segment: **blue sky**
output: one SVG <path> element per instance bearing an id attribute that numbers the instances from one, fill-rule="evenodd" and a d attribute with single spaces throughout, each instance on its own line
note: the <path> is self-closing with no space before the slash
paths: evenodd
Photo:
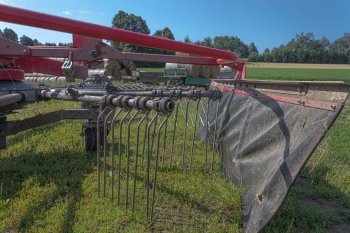
<path id="1" fill-rule="evenodd" d="M 266 47 L 272 48 L 287 42 L 298 33 L 305 32 L 314 32 L 316 39 L 325 36 L 331 40 L 341 37 L 346 32 L 350 32 L 350 0 L 257 0 L 223 0 L 219 1 L 181 0 L 172 1 L 158 0 L 103 0 L 97 1 L 87 0 L 83 1 L 63 0 L 0 0 L 0 3 L 32 10 L 109 26 L 114 15 L 120 10 L 142 16 L 146 21 L 152 33 L 167 26 L 172 30 L 177 40 L 183 40 L 187 34 L 192 41 L 200 40 L 207 36 L 226 35 L 238 36 L 246 43 L 255 42 L 260 52 Z M 7 27 L 14 29 L 19 35 L 25 34 L 42 42 L 67 42 L 71 41 L 71 35 L 0 22 L 0 29 Z"/>

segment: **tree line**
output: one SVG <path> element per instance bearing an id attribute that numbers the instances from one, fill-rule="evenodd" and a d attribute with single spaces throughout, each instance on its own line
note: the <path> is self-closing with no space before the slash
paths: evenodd
<path id="1" fill-rule="evenodd" d="M 57 43 L 51 42 L 40 43 L 37 39 L 33 39 L 25 35 L 23 35 L 20 37 L 18 37 L 18 34 L 13 30 L 9 28 L 6 28 L 3 30 L 0 29 L 0 36 L 21 44 L 23 45 L 30 46 L 38 46 L 42 45 L 49 46 L 72 46 L 72 43 L 64 43 L 60 42 L 56 44 Z"/>
<path id="2" fill-rule="evenodd" d="M 184 38 L 183 42 L 196 44 L 230 51 L 238 53 L 242 59 L 251 62 L 266 62 L 293 63 L 350 64 L 350 33 L 346 33 L 341 37 L 331 42 L 330 40 L 325 37 L 317 40 L 312 32 L 307 33 L 302 33 L 298 34 L 287 43 L 271 49 L 267 48 L 260 53 L 254 43 L 246 44 L 238 36 L 223 36 L 207 37 L 200 41 L 192 41 L 188 35 Z M 146 22 L 141 16 L 137 16 L 120 10 L 114 17 L 112 21 L 112 27 L 128 30 L 149 35 L 152 34 Z M 6 28 L 2 32 L 0 29 L 0 36 L 1 36 L 28 46 L 37 45 L 56 46 L 56 43 L 47 42 L 43 44 L 36 39 L 32 39 L 24 34 L 19 39 L 17 34 L 12 29 Z M 174 52 L 163 50 L 145 47 L 119 42 L 111 42 L 111 45 L 124 52 L 150 53 L 165 54 L 174 54 Z M 155 36 L 175 40 L 174 35 L 169 27 L 165 27 L 155 31 L 152 35 Z M 160 67 L 164 65 L 163 63 L 152 63 L 138 62 L 137 66 L 146 67 Z M 71 46 L 71 43 L 58 43 L 57 46 Z"/>

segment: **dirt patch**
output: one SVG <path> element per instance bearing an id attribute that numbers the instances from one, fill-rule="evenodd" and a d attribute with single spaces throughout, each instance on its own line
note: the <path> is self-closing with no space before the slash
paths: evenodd
<path id="1" fill-rule="evenodd" d="M 343 214 L 346 213 L 348 214 L 346 215 L 350 215 L 350 208 L 349 206 L 345 206 L 340 200 L 318 199 L 305 198 L 300 202 L 304 205 L 310 206 L 312 208 L 316 211 L 322 213 L 332 213 L 335 215 L 334 218 L 334 222 L 327 228 L 328 232 L 337 233 L 350 232 L 350 222 L 348 218 Z"/>
<path id="2" fill-rule="evenodd" d="M 195 230 L 199 232 L 204 230 L 202 226 L 196 225 L 192 220 L 196 218 L 196 215 L 200 215 L 200 212 L 189 212 L 189 210 L 176 206 L 168 207 L 170 206 L 160 206 L 156 207 L 157 217 L 155 223 L 151 227 L 151 232 L 186 232 Z"/>
<path id="3" fill-rule="evenodd" d="M 332 226 L 329 230 L 329 232 L 336 233 L 341 233 L 350 232 L 350 223 L 348 222 L 341 222 L 333 225 Z"/>
<path id="4" fill-rule="evenodd" d="M 339 201 L 333 200 L 317 199 L 305 198 L 300 202 L 304 205 L 310 206 L 312 208 L 318 212 L 322 213 L 331 212 L 337 211 L 339 208 L 343 208 L 343 206 L 341 202 Z"/>

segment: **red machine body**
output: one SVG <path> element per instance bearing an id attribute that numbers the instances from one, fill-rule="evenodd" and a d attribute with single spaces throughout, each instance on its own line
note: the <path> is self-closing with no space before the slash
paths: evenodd
<path id="1" fill-rule="evenodd" d="M 58 31 L 69 33 L 73 33 L 73 48 L 69 47 L 49 46 L 24 46 L 8 40 L 1 38 L 0 57 L 7 59 L 8 63 L 2 62 L 3 66 L 10 64 L 16 69 L 21 69 L 27 73 L 34 72 L 60 76 L 64 75 L 62 69 L 63 61 L 55 60 L 51 58 L 63 58 L 73 62 L 79 71 L 78 78 L 84 79 L 85 72 L 84 70 L 89 62 L 105 58 L 112 58 L 120 60 L 128 60 L 152 62 L 163 62 L 189 64 L 195 64 L 221 66 L 225 65 L 237 70 L 234 79 L 245 79 L 245 63 L 238 62 L 238 54 L 228 51 L 187 43 L 161 38 L 115 28 L 64 18 L 8 6 L 0 4 L 0 20 L 8 22 Z M 121 52 L 114 48 L 102 42 L 101 39 L 105 39 L 143 46 L 186 53 L 200 55 L 198 56 L 180 56 L 156 54 L 130 53 Z M 21 72 L 13 70 L 10 75 L 1 75 L 3 80 L 10 77 L 13 79 L 21 79 Z"/>

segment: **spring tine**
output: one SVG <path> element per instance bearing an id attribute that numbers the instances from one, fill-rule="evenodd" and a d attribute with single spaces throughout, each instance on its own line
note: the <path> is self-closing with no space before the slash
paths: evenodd
<path id="1" fill-rule="evenodd" d="M 111 122 L 111 132 L 112 136 L 111 142 L 112 140 L 111 146 L 111 150 L 112 164 L 111 168 L 112 178 L 111 186 L 112 192 L 111 199 L 113 202 L 114 198 L 114 193 L 115 169 L 115 146 L 114 141 L 115 135 L 114 130 L 115 126 L 115 122 L 117 118 L 120 114 L 122 111 L 122 109 L 121 108 L 118 112 L 113 118 Z"/>
<path id="2" fill-rule="evenodd" d="M 154 142 L 156 131 L 157 124 L 158 120 L 158 116 L 155 120 L 154 125 L 152 136 L 151 150 L 150 154 L 152 155 L 153 151 Z"/>
<path id="3" fill-rule="evenodd" d="M 182 152 L 182 164 L 184 167 L 185 161 L 185 152 L 186 146 L 187 134 L 188 120 L 189 104 L 189 97 L 186 101 L 186 107 L 185 120 L 184 137 Z"/>
<path id="4" fill-rule="evenodd" d="M 131 112 L 133 110 L 129 109 L 125 115 L 123 117 L 120 122 L 119 133 L 119 144 L 118 163 L 118 185 L 117 200 L 118 206 L 120 203 L 120 197 L 121 179 L 121 167 L 122 149 L 122 127 L 124 122 L 126 118 Z"/>
<path id="5" fill-rule="evenodd" d="M 179 106 L 181 100 L 179 99 L 176 106 L 174 117 L 174 124 L 173 129 L 172 140 L 171 145 L 170 162 L 170 168 L 172 165 L 172 157 L 174 150 L 175 135 L 177 123 L 178 112 Z"/>
<path id="6" fill-rule="evenodd" d="M 169 118 L 168 116 L 168 119 L 165 124 L 164 135 L 163 144 L 163 148 L 162 161 L 164 164 L 164 160 L 166 149 L 166 145 L 167 133 Z"/>
<path id="7" fill-rule="evenodd" d="M 134 177 L 133 189 L 132 200 L 132 211 L 136 210 L 135 209 L 135 204 L 136 186 L 137 174 L 138 160 L 139 142 L 140 130 L 141 125 L 144 121 L 147 117 L 148 119 L 149 112 L 146 112 L 146 113 L 142 119 L 139 122 L 137 126 L 137 132 L 136 143 L 135 160 Z"/>
<path id="8" fill-rule="evenodd" d="M 220 100 L 219 100 L 215 103 L 217 103 L 216 108 L 215 119 L 214 123 L 215 122 L 213 137 L 212 148 L 212 158 L 211 163 L 210 172 L 212 172 L 214 163 L 215 144 L 217 141 L 217 124 L 218 118 L 219 104 Z"/>
<path id="9" fill-rule="evenodd" d="M 107 172 L 107 168 L 106 163 L 107 165 L 107 158 L 106 160 L 107 154 L 108 141 L 107 136 L 108 136 L 107 129 L 108 126 L 107 125 L 108 121 L 113 114 L 114 114 L 115 110 L 113 108 L 107 115 L 104 120 L 104 146 L 103 163 L 103 197 L 105 197 L 106 193 L 106 184 Z"/>
<path id="10" fill-rule="evenodd" d="M 191 123 L 192 123 L 192 127 L 194 128 L 194 121 L 192 117 L 192 115 L 190 109 L 191 109 L 189 106 L 188 118 Z"/>
<path id="11" fill-rule="evenodd" d="M 157 112 L 153 119 L 150 122 L 147 127 L 147 158 L 146 175 L 146 210 L 147 220 L 149 217 L 149 189 L 150 184 L 149 177 L 151 161 L 151 157 L 150 142 L 150 129 L 152 125 L 158 117 L 159 115 L 159 113 Z"/>
<path id="12" fill-rule="evenodd" d="M 168 121 L 170 115 L 169 113 L 160 125 L 158 129 L 157 143 L 156 148 L 155 165 L 154 177 L 153 184 L 153 193 L 152 198 L 151 211 L 150 218 L 152 222 L 154 207 L 155 195 L 156 189 L 156 185 L 157 175 L 158 165 L 159 149 L 160 143 L 161 131 L 165 123 Z"/>
<path id="13" fill-rule="evenodd" d="M 205 116 L 203 116 L 206 120 L 206 112 L 202 102 L 202 101 L 201 99 L 200 103 L 203 115 Z M 202 117 L 201 115 L 200 117 L 201 125 L 205 126 L 205 121 Z"/>
<path id="14" fill-rule="evenodd" d="M 127 134 L 127 157 L 126 174 L 126 208 L 128 208 L 128 203 L 129 197 L 128 199 L 129 183 L 129 179 L 130 155 L 130 128 L 131 124 L 135 118 L 139 113 L 139 111 L 137 111 L 130 119 L 128 123 Z"/>
<path id="15" fill-rule="evenodd" d="M 209 168 L 208 167 L 208 136 L 209 128 L 208 130 L 209 126 L 209 113 L 210 99 L 208 99 L 207 105 L 206 116 L 206 130 L 205 147 L 205 169 Z"/>
<path id="16" fill-rule="evenodd" d="M 196 105 L 196 113 L 195 117 L 194 128 L 192 140 L 191 150 L 190 165 L 190 171 L 192 168 L 193 155 L 194 149 L 194 141 L 196 136 L 197 122 L 199 111 L 199 107 L 200 99 L 198 99 Z"/>
<path id="17" fill-rule="evenodd" d="M 100 123 L 101 119 L 104 115 L 104 114 L 110 110 L 109 108 L 105 108 L 98 116 L 97 121 L 97 129 L 96 127 L 97 133 L 97 164 L 98 182 L 98 197 L 100 197 L 100 162 L 101 144 L 101 140 Z"/>
<path id="18" fill-rule="evenodd" d="M 144 161 L 144 157 L 146 145 L 147 130 L 149 119 L 149 115 L 151 114 L 147 114 L 145 127 L 144 134 L 143 142 L 142 157 L 142 162 L 141 164 L 143 168 Z"/>

